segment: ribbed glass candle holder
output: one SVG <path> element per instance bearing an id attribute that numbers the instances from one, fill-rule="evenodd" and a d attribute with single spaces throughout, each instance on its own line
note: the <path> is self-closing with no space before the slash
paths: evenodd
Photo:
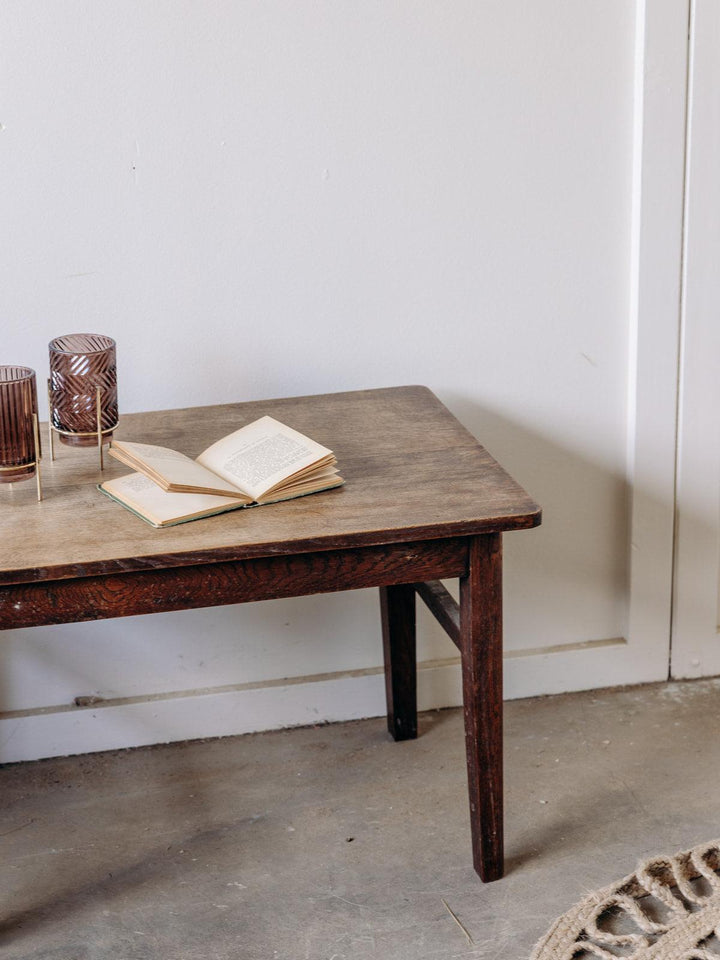
<path id="1" fill-rule="evenodd" d="M 60 436 L 61 442 L 73 446 L 98 446 L 98 395 L 102 443 L 110 440 L 118 421 L 116 345 L 112 338 L 95 334 L 71 334 L 55 338 L 49 345 L 50 369 L 49 394 L 51 426 Z"/>
<path id="2" fill-rule="evenodd" d="M 32 369 L 20 366 L 4 365 L 0 367 L 0 483 L 10 483 L 34 477 L 40 455 L 40 442 L 36 427 L 37 401 L 36 376 Z"/>

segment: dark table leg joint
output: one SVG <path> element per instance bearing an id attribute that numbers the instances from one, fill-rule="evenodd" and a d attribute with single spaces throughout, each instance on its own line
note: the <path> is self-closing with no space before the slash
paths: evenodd
<path id="1" fill-rule="evenodd" d="M 440 581 L 431 581 L 424 583 L 414 583 L 414 588 L 435 618 L 456 646 L 461 650 L 460 619 L 460 610 L 458 604 Z"/>

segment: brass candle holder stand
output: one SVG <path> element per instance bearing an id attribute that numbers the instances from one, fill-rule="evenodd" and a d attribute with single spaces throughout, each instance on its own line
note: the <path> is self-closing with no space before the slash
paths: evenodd
<path id="1" fill-rule="evenodd" d="M 40 462 L 41 458 L 40 447 L 38 421 L 37 414 L 32 414 L 35 459 L 29 463 L 23 464 L 23 467 L 34 468 L 36 480 L 38 502 L 42 501 L 43 497 L 42 492 L 41 469 Z M 4 466 L 0 468 L 0 473 L 10 473 L 17 474 L 19 468 L 16 466 Z M 17 479 L 13 478 L 12 480 L 6 480 L 10 487 L 22 477 Z"/>
<path id="2" fill-rule="evenodd" d="M 117 395 L 116 345 L 113 339 L 103 334 L 66 334 L 49 343 L 50 377 L 48 381 L 50 459 L 55 460 L 55 434 L 64 445 L 78 447 L 97 446 L 101 472 L 104 468 L 103 445 L 110 440 L 119 423 Z"/>
<path id="3" fill-rule="evenodd" d="M 9 485 L 36 477 L 37 500 L 42 501 L 41 456 L 42 456 L 37 413 L 37 395 L 34 371 L 26 367 L 6 365 L 0 367 L 0 482 Z"/>
<path id="4" fill-rule="evenodd" d="M 96 415 L 96 431 L 75 431 L 67 430 L 54 426 L 52 422 L 52 412 L 48 419 L 48 430 L 51 462 L 55 460 L 54 434 L 58 434 L 62 438 L 85 442 L 77 445 L 91 445 L 87 442 L 92 438 L 96 438 L 99 456 L 100 470 L 104 471 L 104 459 L 103 446 L 106 435 L 111 435 L 118 426 L 119 420 L 107 428 L 102 428 L 102 392 L 100 387 L 96 387 L 95 393 L 96 397 L 95 409 Z M 51 382 L 48 378 L 48 402 L 50 410 L 52 411 L 52 399 Z"/>

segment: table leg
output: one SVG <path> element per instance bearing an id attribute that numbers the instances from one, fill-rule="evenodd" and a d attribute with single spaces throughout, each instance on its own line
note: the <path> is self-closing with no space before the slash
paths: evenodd
<path id="1" fill-rule="evenodd" d="M 473 538 L 470 542 L 468 572 L 460 581 L 460 620 L 464 717 L 474 867 L 484 882 L 502 878 L 504 866 L 503 835 L 502 648 L 502 563 L 501 534 L 489 534 Z"/>
<path id="2" fill-rule="evenodd" d="M 415 591 L 413 585 L 403 585 L 380 587 L 380 597 L 384 656 L 388 730 L 396 741 L 417 738 L 416 652 L 416 622 Z"/>

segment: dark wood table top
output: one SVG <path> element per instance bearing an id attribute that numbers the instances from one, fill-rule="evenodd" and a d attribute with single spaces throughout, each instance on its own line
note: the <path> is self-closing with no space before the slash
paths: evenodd
<path id="1" fill-rule="evenodd" d="M 298 554 L 302 552 L 408 542 L 533 527 L 540 523 L 540 508 L 425 386 L 411 386 L 123 415 L 116 436 L 129 440 L 161 444 L 195 456 L 217 439 L 268 413 L 335 451 L 346 486 L 295 500 L 232 512 L 165 529 L 154 529 L 96 491 L 98 481 L 128 472 L 126 467 L 107 457 L 104 474 L 99 471 L 96 449 L 78 450 L 56 444 L 57 460 L 51 464 L 46 448 L 43 469 L 44 501 L 36 503 L 32 481 L 0 490 L 0 584 L 33 582 L 189 565 L 215 561 Z"/>

